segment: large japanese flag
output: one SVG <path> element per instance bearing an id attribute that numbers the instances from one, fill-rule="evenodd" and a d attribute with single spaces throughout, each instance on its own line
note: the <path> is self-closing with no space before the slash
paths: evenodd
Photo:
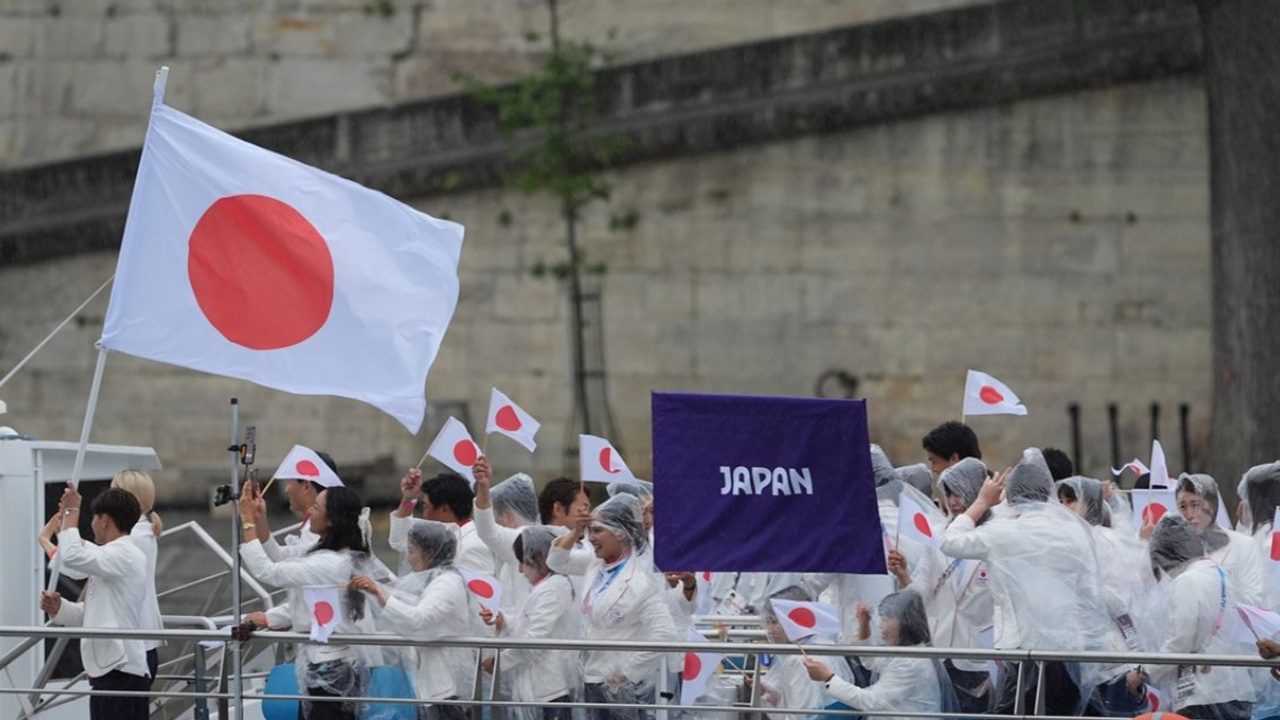
<path id="1" fill-rule="evenodd" d="M 1006 385 L 992 376 L 970 369 L 967 374 L 963 405 L 963 414 L 967 416 L 1001 414 L 1026 415 L 1028 411 L 1022 404 L 1017 395 Z"/>
<path id="2" fill-rule="evenodd" d="M 428 216 L 381 193 L 237 139 L 164 105 L 157 94 L 131 201 L 101 343 L 107 349 L 224 376 L 236 377 L 290 393 L 349 397 L 377 406 L 416 434 L 425 414 L 425 381 L 456 306 L 459 289 L 457 269 L 463 238 L 463 226 Z"/>
<path id="3" fill-rule="evenodd" d="M 637 484 L 637 480 L 621 456 L 608 440 L 596 436 L 580 435 L 580 464 L 581 480 L 585 482 L 597 482 L 608 483 L 617 482 Z"/>

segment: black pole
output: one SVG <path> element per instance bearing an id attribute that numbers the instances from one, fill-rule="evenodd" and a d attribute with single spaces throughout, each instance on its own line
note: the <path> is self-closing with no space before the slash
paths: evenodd
<path id="1" fill-rule="evenodd" d="M 1071 420 L 1071 433 L 1073 453 L 1073 460 L 1076 472 L 1081 474 L 1081 448 L 1080 425 L 1080 407 L 1078 403 L 1071 403 L 1068 408 Z"/>
<path id="2" fill-rule="evenodd" d="M 1189 435 L 1189 414 L 1190 410 L 1188 402 L 1179 404 L 1180 431 L 1183 457 L 1183 472 L 1191 473 L 1191 457 Z"/>
<path id="3" fill-rule="evenodd" d="M 1121 460 L 1119 444 L 1118 415 L 1118 406 L 1114 403 L 1108 404 L 1108 412 L 1112 462 L 1111 467 L 1120 467 Z"/>
<path id="4" fill-rule="evenodd" d="M 1150 406 L 1150 420 L 1151 424 L 1150 428 L 1151 438 L 1153 442 L 1159 439 L 1159 422 L 1160 406 L 1158 402 L 1153 402 Z"/>

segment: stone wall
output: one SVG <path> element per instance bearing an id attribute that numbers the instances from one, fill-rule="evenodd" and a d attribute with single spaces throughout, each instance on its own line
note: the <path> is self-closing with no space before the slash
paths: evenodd
<path id="1" fill-rule="evenodd" d="M 605 278 L 606 352 L 625 455 L 638 474 L 649 472 L 649 390 L 810 395 L 817 375 L 831 367 L 855 373 L 870 404 L 872 434 L 899 464 L 920 460 L 919 436 L 937 422 L 957 416 L 965 369 L 980 368 L 1009 383 L 1032 410 L 1028 418 L 974 418 L 992 464 L 1012 463 L 1022 445 L 1069 445 L 1068 403 L 1082 405 L 1086 471 L 1100 476 L 1109 460 L 1105 406 L 1120 403 L 1123 453 L 1146 455 L 1148 403 L 1191 403 L 1194 446 L 1202 456 L 1208 428 L 1210 356 L 1208 201 L 1205 101 L 1198 77 L 1190 76 L 1029 99 L 693 156 L 651 160 L 617 171 L 613 206 L 593 208 L 583 235 L 610 268 Z M 556 260 L 561 230 L 549 202 L 484 188 L 412 200 L 423 210 L 456 218 L 468 227 L 459 309 L 429 382 L 428 397 L 466 401 L 474 429 L 482 420 L 490 386 L 502 388 L 545 423 L 534 460 L 510 442 L 496 437 L 489 447 L 499 473 L 532 466 L 543 477 L 559 469 L 570 404 L 565 306 L 557 284 L 530 273 L 539 260 Z M 109 363 L 93 440 L 154 445 L 169 465 L 163 486 L 168 499 L 200 497 L 223 470 L 227 397 L 240 396 L 246 421 L 259 423 L 264 465 L 279 459 L 294 441 L 327 448 L 344 464 L 392 454 L 400 466 L 415 463 L 431 436 L 410 438 L 392 419 L 350 401 L 292 396 L 114 355 Z M 76 438 L 105 302 L 100 299 L 1 392 L 11 412 L 0 420 L 43 438 Z M 115 255 L 103 252 L 0 268 L 0 368 L 8 368 L 110 273 Z M 608 213 L 635 208 L 639 221 L 631 231 L 609 231 Z M 1166 443 L 1175 469 L 1181 447 Z"/>
<path id="2" fill-rule="evenodd" d="M 10 0 L 0 3 L 0 169 L 137 146 L 142 139 L 154 71 L 161 63 L 171 67 L 167 102 L 213 123 L 232 128 L 405 101 L 456 90 L 451 76 L 460 69 L 489 80 L 514 76 L 532 66 L 546 46 L 547 14 L 544 0 Z M 564 37 L 592 40 L 629 61 L 972 4 L 990 0 L 627 0 L 561 0 Z M 530 31 L 543 37 L 532 43 L 524 37 Z"/>

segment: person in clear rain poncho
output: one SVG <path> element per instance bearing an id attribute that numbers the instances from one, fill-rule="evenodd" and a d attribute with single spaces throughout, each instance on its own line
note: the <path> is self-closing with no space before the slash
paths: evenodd
<path id="1" fill-rule="evenodd" d="M 1277 510 L 1280 506 L 1280 461 L 1255 466 L 1246 472 L 1241 483 L 1243 490 L 1241 494 L 1243 509 L 1247 511 L 1241 516 L 1241 523 L 1247 527 L 1264 558 L 1270 557 L 1274 519 Z"/>
<path id="2" fill-rule="evenodd" d="M 679 637 L 663 594 L 665 586 L 655 574 L 647 549 L 648 545 L 639 497 L 621 492 L 598 506 L 593 515 L 579 519 L 569 533 L 557 538 L 548 557 L 548 568 L 562 574 L 585 574 L 588 579 L 581 603 L 584 639 L 614 640 L 675 641 Z M 581 669 L 585 701 L 597 703 L 653 703 L 656 683 L 662 655 L 656 652 L 594 650 L 583 653 Z M 591 720 L 634 720 L 652 715 L 628 708 L 588 710 Z M 574 545 L 585 531 L 595 555 L 589 559 L 573 554 Z"/>
<path id="3" fill-rule="evenodd" d="M 933 495 L 933 476 L 928 466 L 923 463 L 895 468 L 895 473 L 898 479 L 906 485 L 915 489 L 928 498 Z"/>
<path id="4" fill-rule="evenodd" d="M 1176 485 L 1176 497 L 1179 514 L 1191 524 L 1204 544 L 1206 555 L 1226 571 L 1229 582 L 1233 584 L 1242 602 L 1256 606 L 1273 606 L 1272 593 L 1264 558 L 1251 538 L 1222 527 L 1217 522 L 1220 495 L 1216 481 L 1207 474 L 1184 474 L 1178 477 Z"/>
<path id="5" fill-rule="evenodd" d="M 427 641 L 450 636 L 479 636 L 478 611 L 471 605 L 461 576 L 454 565 L 458 542 L 455 532 L 447 524 L 412 518 L 407 529 L 407 561 L 411 572 L 390 585 L 382 585 L 366 576 L 352 578 L 350 588 L 369 594 L 380 609 L 374 622 L 378 630 L 397 634 L 414 640 Z M 461 694 L 470 697 L 475 655 L 473 650 L 416 644 L 406 665 L 413 669 L 415 695 L 422 701 L 457 699 Z M 428 704 L 419 708 L 419 718 L 426 720 L 462 720 L 467 714 L 462 706 Z"/>
<path id="6" fill-rule="evenodd" d="M 1155 606 L 1158 601 L 1144 543 L 1125 532 L 1116 532 L 1110 525 L 1112 516 L 1104 485 L 1096 479 L 1074 475 L 1059 482 L 1056 487 L 1057 496 L 1063 506 L 1076 512 L 1089 524 L 1099 562 L 1101 596 L 1110 622 L 1107 631 L 1107 650 L 1121 654 L 1128 652 L 1151 652 L 1156 649 L 1162 629 L 1158 620 L 1161 614 Z M 1091 711 L 1097 715 L 1113 717 L 1134 717 L 1147 705 L 1146 695 L 1142 691 L 1143 675 L 1127 665 L 1118 665 L 1101 671 L 1104 680 L 1094 688 L 1090 701 Z"/>
<path id="7" fill-rule="evenodd" d="M 1203 542 L 1190 523 L 1180 516 L 1165 515 L 1155 527 L 1149 541 L 1151 567 L 1161 578 L 1167 605 L 1165 633 L 1159 652 L 1164 653 L 1230 654 L 1246 650 L 1230 639 L 1237 616 L 1233 609 L 1236 598 L 1224 570 L 1205 556 Z M 1244 668 L 1221 666 L 1209 668 L 1192 665 L 1162 666 L 1150 667 L 1151 682 L 1163 686 L 1177 714 L 1195 720 L 1245 720 L 1251 716 L 1254 689 L 1248 673 Z"/>
<path id="8" fill-rule="evenodd" d="M 826 693 L 823 686 L 812 681 L 804 662 L 804 656 L 797 654 L 776 655 L 774 661 L 760 680 L 759 705 L 766 708 L 797 709 L 821 709 L 830 707 L 838 701 Z M 791 644 L 772 604 L 766 602 L 763 614 L 768 641 L 777 644 Z M 813 656 L 814 660 L 835 677 L 852 682 L 853 677 L 848 664 L 841 656 Z M 812 601 L 811 596 L 799 586 L 792 586 L 773 594 L 770 599 L 807 602 Z M 812 636 L 799 640 L 802 645 L 831 644 L 832 639 Z M 778 720 L 785 720 L 802 716 L 777 714 L 770 716 Z"/>
<path id="9" fill-rule="evenodd" d="M 994 604 L 995 649 L 1058 650 L 1064 651 L 1103 650 L 1107 645 L 1109 617 L 1100 596 L 1098 563 L 1090 530 L 1080 517 L 1050 500 L 1053 479 L 1038 449 L 1028 448 L 1017 466 L 986 481 L 973 504 L 946 528 L 940 550 L 950 557 L 987 561 Z M 1045 711 L 1052 715 L 1071 715 L 1081 711 L 1092 693 L 1093 686 L 1104 680 L 1102 669 L 1070 663 L 1045 662 Z M 1001 665 L 995 713 L 1011 713 L 1021 686 L 1027 712 L 1039 710 L 1033 707 L 1039 664 L 1006 662 Z M 977 524 L 990 509 L 992 517 L 982 525 Z"/>
<path id="10" fill-rule="evenodd" d="M 940 661 L 927 658 L 897 657 L 866 657 L 861 662 L 873 672 L 873 683 L 867 687 L 859 687 L 835 673 L 823 662 L 815 658 L 806 658 L 804 663 L 810 678 L 822 684 L 830 696 L 853 709 L 872 712 L 887 711 L 900 713 L 894 716 L 879 716 L 891 720 L 907 720 L 915 712 L 956 712 L 957 705 L 948 676 Z M 886 596 L 879 604 L 880 633 L 885 645 L 903 647 L 931 645 L 928 619 L 920 595 L 911 589 Z M 864 642 L 870 637 L 870 608 L 864 605 L 858 609 L 859 639 Z"/>
<path id="11" fill-rule="evenodd" d="M 310 632 L 312 620 L 303 589 L 309 586 L 345 586 L 358 571 L 370 568 L 368 540 L 360 526 L 362 508 L 359 497 L 349 488 L 339 486 L 326 489 L 318 495 L 309 515 L 311 529 L 320 536 L 315 545 L 304 554 L 271 560 L 251 523 L 245 523 L 244 540 L 239 551 L 246 570 L 265 584 L 287 589 L 287 616 L 294 632 Z M 303 643 L 298 646 L 296 663 L 300 689 L 308 696 L 354 698 L 343 702 L 301 702 L 300 714 L 308 720 L 354 720 L 357 716 L 357 698 L 361 695 L 369 665 L 361 650 L 332 640 L 327 643 Z M 366 610 L 364 599 L 360 593 L 348 592 L 343 599 L 335 634 L 358 632 Z M 256 517 L 264 502 L 252 483 L 246 483 L 242 490 L 240 509 L 243 517 Z M 256 613 L 245 618 L 247 624 L 260 625 L 267 615 Z"/>
<path id="12" fill-rule="evenodd" d="M 939 646 L 963 648 L 983 648 L 981 632 L 993 623 L 993 602 L 990 590 L 990 577 L 985 562 L 946 557 L 932 548 L 926 550 L 920 563 L 912 567 L 900 552 L 893 550 L 889 553 L 888 568 L 903 588 L 909 588 L 922 596 L 930 623 L 931 636 Z M 989 473 L 981 460 L 969 456 L 943 470 L 939 477 L 948 510 L 954 518 L 964 513 L 977 497 Z M 987 662 L 971 660 L 947 660 L 944 665 L 954 687 L 961 711 L 976 713 L 985 712 L 990 706 L 992 692 Z"/>
<path id="13" fill-rule="evenodd" d="M 513 551 L 520 561 L 520 570 L 533 589 L 513 611 L 493 616 L 482 610 L 482 617 L 497 628 L 501 636 L 525 639 L 569 639 L 578 637 L 580 632 L 580 614 L 575 602 L 573 586 L 567 577 L 550 569 L 546 560 L 558 534 L 548 526 L 531 525 L 522 529 L 513 544 Z M 542 708 L 529 707 L 509 709 L 510 716 L 522 720 L 569 720 L 570 710 L 555 704 L 569 702 L 578 684 L 577 657 L 571 650 L 506 649 L 499 654 L 498 669 L 513 701 L 542 703 Z M 487 672 L 494 672 L 495 656 L 485 658 L 484 666 Z"/>
<path id="14" fill-rule="evenodd" d="M 504 610 L 513 610 L 532 589 L 521 571 L 520 564 L 513 551 L 514 543 L 523 527 L 537 524 L 539 516 L 537 495 L 533 481 L 528 475 L 518 473 L 497 484 L 492 486 L 492 470 L 487 458 L 478 459 L 473 469 L 474 483 L 474 511 L 472 517 L 476 532 L 492 555 L 495 567 L 494 575 L 503 585 L 501 605 Z"/>

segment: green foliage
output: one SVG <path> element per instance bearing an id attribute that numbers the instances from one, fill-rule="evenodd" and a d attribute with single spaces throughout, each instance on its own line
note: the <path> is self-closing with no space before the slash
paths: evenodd
<path id="1" fill-rule="evenodd" d="M 394 15 L 396 10 L 394 0 L 373 0 L 364 6 L 364 11 L 366 15 L 376 15 L 384 19 L 389 19 Z"/>

